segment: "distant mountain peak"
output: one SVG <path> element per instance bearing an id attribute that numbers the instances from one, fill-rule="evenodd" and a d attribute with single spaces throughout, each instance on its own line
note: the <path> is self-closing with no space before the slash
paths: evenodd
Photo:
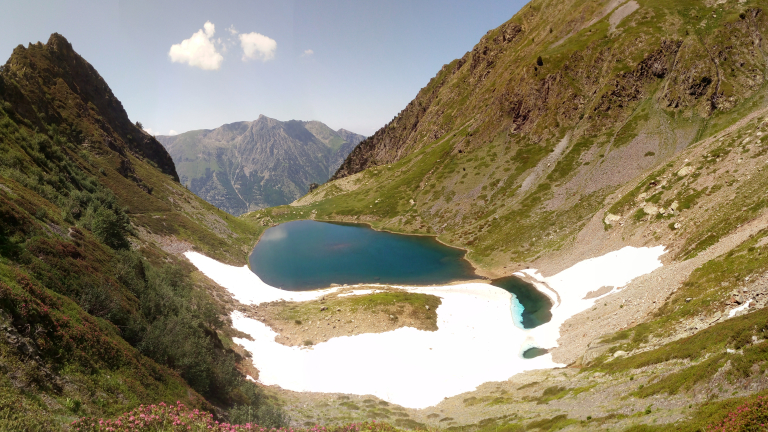
<path id="1" fill-rule="evenodd" d="M 352 150 L 365 137 L 348 131 L 338 133 L 319 121 L 302 121 L 298 120 L 280 121 L 261 114 L 255 121 L 224 124 L 217 129 L 192 131 L 173 136 L 157 136 L 158 140 L 169 150 L 181 176 L 181 180 L 190 190 L 211 203 L 235 215 L 265 207 L 287 204 L 305 194 L 312 183 L 324 183 Z"/>

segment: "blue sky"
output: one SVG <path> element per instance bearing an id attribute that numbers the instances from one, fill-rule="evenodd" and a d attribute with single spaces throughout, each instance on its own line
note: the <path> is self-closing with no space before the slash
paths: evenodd
<path id="1" fill-rule="evenodd" d="M 465 54 L 489 30 L 510 19 L 526 2 L 519 0 L 488 0 L 477 2 L 447 0 L 345 1 L 72 1 L 5 1 L 0 16 L 0 56 L 4 63 L 16 45 L 46 41 L 52 32 L 59 32 L 100 72 L 126 109 L 132 121 L 139 120 L 156 135 L 215 127 L 231 122 L 256 119 L 260 113 L 281 120 L 320 120 L 335 129 L 344 128 L 369 136 L 403 109 L 444 64 Z"/>

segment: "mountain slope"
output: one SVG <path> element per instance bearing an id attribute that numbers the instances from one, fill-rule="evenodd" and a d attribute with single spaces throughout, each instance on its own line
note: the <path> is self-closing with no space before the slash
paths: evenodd
<path id="1" fill-rule="evenodd" d="M 572 131 L 572 143 L 581 139 L 612 141 L 619 125 L 627 121 L 643 102 L 654 96 L 659 109 L 670 115 L 677 113 L 701 119 L 729 110 L 755 93 L 764 81 L 764 56 L 762 46 L 765 17 L 757 7 L 759 3 L 707 5 L 689 2 L 642 1 L 639 9 L 618 5 L 626 2 L 534 1 L 527 5 L 511 20 L 488 33 L 472 51 L 446 65 L 392 121 L 363 142 L 333 177 L 340 178 L 370 167 L 394 162 L 450 133 L 463 133 L 451 150 L 482 148 L 503 133 L 514 135 L 507 140 L 514 144 L 521 136 L 540 147 L 554 148 L 567 131 Z"/>
<path id="2" fill-rule="evenodd" d="M 234 215 L 266 207 L 287 204 L 307 192 L 310 184 L 325 182 L 349 153 L 364 137 L 345 130 L 334 131 L 321 122 L 313 121 L 308 122 L 296 121 L 281 122 L 261 115 L 256 121 L 227 124 L 213 130 L 196 130 L 173 136 L 156 136 L 171 155 L 181 176 L 181 181 L 194 193 L 220 208 Z"/>
<path id="3" fill-rule="evenodd" d="M 267 401 L 262 391 L 244 378 L 250 364 L 230 339 L 232 332 L 225 303 L 215 301 L 218 291 L 193 273 L 191 265 L 177 255 L 192 248 L 233 263 L 241 263 L 262 227 L 224 214 L 182 187 L 171 159 L 160 143 L 133 124 L 105 82 L 90 64 L 80 57 L 65 38 L 54 33 L 46 43 L 17 47 L 0 72 L 0 210 L 0 382 L 0 430 L 58 430 L 79 416 L 110 416 L 147 403 L 180 401 L 224 416 L 235 404 L 263 411 L 264 421 L 280 424 L 280 415 Z"/>
<path id="4" fill-rule="evenodd" d="M 493 272 L 510 262 L 530 262 L 548 251 L 564 247 L 619 188 L 646 172 L 662 166 L 690 144 L 718 132 L 746 114 L 764 105 L 766 64 L 762 37 L 768 30 L 768 19 L 756 2 L 705 4 L 682 2 L 640 1 L 637 8 L 619 6 L 623 2 L 533 1 L 502 26 L 489 32 L 471 52 L 445 66 L 395 119 L 356 147 L 332 178 L 344 180 L 361 171 L 369 185 L 326 202 L 328 212 L 340 217 L 367 218 L 395 230 L 436 233 L 448 243 L 471 248 L 470 257 Z M 302 203 L 336 195 L 348 182 L 331 182 Z"/>
<path id="5" fill-rule="evenodd" d="M 664 267 L 627 285 L 586 311 L 566 321 L 552 359 L 578 369 L 525 374 L 447 400 L 435 408 L 432 423 L 451 410 L 448 426 L 491 431 L 501 427 L 510 430 L 597 430 L 697 430 L 722 419 L 743 400 L 766 394 L 764 331 L 768 281 L 768 203 L 764 193 L 768 185 L 768 89 L 766 84 L 768 19 L 764 2 L 576 1 L 532 1 L 507 23 L 487 33 L 471 52 L 445 66 L 400 114 L 353 151 L 329 182 L 293 203 L 290 210 L 322 220 L 362 221 L 382 230 L 437 235 L 442 242 L 468 249 L 468 258 L 489 278 L 535 267 L 548 277 L 578 262 L 630 246 L 665 246 Z"/>

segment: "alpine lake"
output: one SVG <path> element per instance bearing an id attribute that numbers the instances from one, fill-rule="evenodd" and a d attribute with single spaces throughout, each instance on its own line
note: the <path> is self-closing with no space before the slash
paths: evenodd
<path id="1" fill-rule="evenodd" d="M 438 285 L 465 280 L 479 279 L 472 266 L 464 257 L 465 251 L 444 245 L 431 236 L 407 235 L 378 231 L 361 224 L 301 220 L 286 223 L 267 229 L 258 242 L 249 258 L 250 269 L 267 284 L 289 291 L 301 291 L 325 288 L 334 284 L 341 285 L 372 284 L 419 285 Z M 514 276 L 492 280 L 492 284 L 513 294 L 511 309 L 519 324 L 526 329 L 534 328 L 551 320 L 552 301 L 530 284 Z M 523 355 L 529 359 L 547 351 L 532 347 Z"/>

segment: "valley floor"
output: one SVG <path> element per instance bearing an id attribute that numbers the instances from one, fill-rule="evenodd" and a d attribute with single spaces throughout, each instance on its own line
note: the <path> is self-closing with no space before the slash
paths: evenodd
<path id="1" fill-rule="evenodd" d="M 548 369 L 566 366 L 552 360 L 551 353 L 532 359 L 522 359 L 522 353 L 530 347 L 555 348 L 564 322 L 574 315 L 589 308 L 612 291 L 589 296 L 607 286 L 615 291 L 633 279 L 661 267 L 660 257 L 664 252 L 663 247 L 647 248 L 626 248 L 582 262 L 547 279 L 531 270 L 524 272 L 527 278 L 535 280 L 538 287 L 553 299 L 553 320 L 534 329 L 523 329 L 518 316 L 514 316 L 511 306 L 511 295 L 502 289 L 481 283 L 470 283 L 433 287 L 397 287 L 409 292 L 433 295 L 442 299 L 437 311 L 437 331 L 426 331 L 404 326 L 384 333 L 368 333 L 337 337 L 310 347 L 286 346 L 275 341 L 282 329 L 269 326 L 238 311 L 231 313 L 234 327 L 251 337 L 233 339 L 253 354 L 254 365 L 259 371 L 259 381 L 267 385 L 277 385 L 287 390 L 364 395 L 373 395 L 387 402 L 411 408 L 426 408 L 440 403 L 443 399 L 473 390 L 483 383 L 504 380 L 527 370 Z M 343 288 L 298 292 L 284 291 L 268 286 L 245 266 L 239 268 L 223 264 L 194 252 L 185 255 L 201 272 L 229 291 L 242 306 L 285 300 L 297 302 L 323 300 Z M 327 317 L 304 325 L 315 329 L 315 340 L 322 340 L 332 329 Z M 371 290 L 346 286 L 344 295 L 367 295 Z M 343 315 L 331 309 L 327 316 L 335 315 Z"/>

